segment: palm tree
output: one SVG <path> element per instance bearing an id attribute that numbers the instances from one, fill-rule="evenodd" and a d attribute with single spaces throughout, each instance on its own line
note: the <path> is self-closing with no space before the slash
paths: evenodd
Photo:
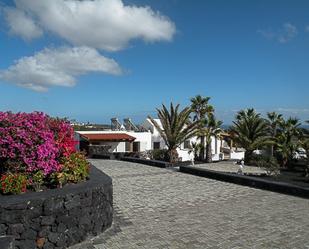
<path id="1" fill-rule="evenodd" d="M 208 103 L 210 99 L 210 97 L 203 97 L 200 95 L 196 95 L 195 97 L 191 98 L 191 109 L 194 114 L 193 119 L 193 121 L 199 121 L 200 123 L 198 136 L 200 137 L 200 142 L 201 146 L 199 156 L 200 154 L 200 160 L 204 160 L 205 156 L 205 130 L 204 130 L 207 120 L 207 116 L 213 114 L 214 110 L 213 106 Z"/>
<path id="2" fill-rule="evenodd" d="M 301 138 L 300 144 L 303 149 L 305 150 L 306 154 L 306 166 L 305 173 L 306 177 L 309 177 L 309 130 L 308 128 L 304 128 L 303 131 L 303 136 Z M 305 123 L 309 124 L 309 120 Z"/>
<path id="3" fill-rule="evenodd" d="M 277 135 L 279 127 L 279 126 L 283 121 L 282 114 L 279 114 L 275 112 L 268 112 L 267 114 L 267 118 L 266 122 L 267 122 L 270 135 L 272 139 L 275 139 Z M 274 144 L 271 144 L 270 150 L 270 154 L 273 158 L 274 154 Z"/>
<path id="4" fill-rule="evenodd" d="M 251 109 L 242 110 L 237 113 L 236 119 L 233 123 L 231 130 L 234 135 L 235 142 L 246 150 L 244 159 L 245 163 L 248 163 L 252 157 L 253 151 L 265 145 L 270 143 L 270 138 L 267 133 L 267 125 L 264 119 L 260 115 L 260 114 L 255 112 L 254 108 L 249 108 Z"/>
<path id="5" fill-rule="evenodd" d="M 168 149 L 169 159 L 171 163 L 176 162 L 178 157 L 177 150 L 176 150 L 180 145 L 182 143 L 186 140 L 196 135 L 196 131 L 200 124 L 199 121 L 190 122 L 191 108 L 187 107 L 180 111 L 179 110 L 179 103 L 175 108 L 171 102 L 169 111 L 164 104 L 161 109 L 157 109 L 158 116 L 162 124 L 162 128 L 154 119 L 149 116 L 148 117 L 152 123 L 156 128 L 164 140 Z"/>
<path id="6" fill-rule="evenodd" d="M 212 137 L 217 138 L 219 137 L 222 132 L 221 126 L 223 122 L 219 120 L 216 120 L 215 116 L 213 115 L 209 115 L 206 126 L 205 130 L 206 144 L 206 162 L 212 162 L 212 154 L 211 145 Z"/>
<path id="7" fill-rule="evenodd" d="M 292 159 L 294 154 L 297 150 L 299 146 L 299 139 L 301 135 L 300 124 L 299 119 L 295 118 L 290 118 L 288 119 L 283 121 L 280 125 L 280 130 L 277 136 L 276 140 L 277 152 L 280 154 L 282 162 L 282 167 L 286 167 Z"/>

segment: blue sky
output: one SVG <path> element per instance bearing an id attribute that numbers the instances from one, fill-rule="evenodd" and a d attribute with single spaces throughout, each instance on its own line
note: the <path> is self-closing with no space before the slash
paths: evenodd
<path id="1" fill-rule="evenodd" d="M 0 110 L 24 111 L 29 112 L 37 110 L 46 112 L 51 115 L 64 116 L 82 121 L 108 123 L 111 117 L 130 117 L 138 123 L 149 114 L 155 115 L 155 108 L 172 101 L 183 106 L 189 104 L 190 97 L 199 94 L 211 97 L 211 103 L 215 106 L 218 117 L 229 124 L 238 109 L 253 107 L 263 113 L 274 110 L 289 116 L 296 116 L 304 120 L 309 119 L 309 2 L 305 0 L 292 1 L 240 1 L 201 0 L 191 1 L 169 0 L 144 1 L 96 0 L 92 2 L 98 11 L 92 14 L 88 5 L 79 6 L 81 11 L 71 13 L 77 26 L 72 25 L 72 21 L 66 18 L 68 5 L 62 0 L 47 0 L 39 6 L 35 0 L 4 1 L 1 7 L 0 32 Z M 64 11 L 63 23 L 58 11 L 52 11 L 53 7 Z M 71 6 L 78 6 L 79 1 L 69 0 Z M 123 14 L 120 19 L 113 6 Z M 44 69 L 44 75 L 35 71 Z M 67 58 L 63 63 L 61 58 Z M 101 18 L 94 18 L 97 14 Z"/>

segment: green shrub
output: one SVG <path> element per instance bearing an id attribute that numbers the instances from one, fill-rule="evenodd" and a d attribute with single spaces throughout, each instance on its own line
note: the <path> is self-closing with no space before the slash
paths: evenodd
<path id="1" fill-rule="evenodd" d="M 260 155 L 253 155 L 250 160 L 249 164 L 252 165 L 263 168 L 266 170 L 268 175 L 275 175 L 275 176 L 280 174 L 280 166 L 276 158 L 272 156 Z"/>
<path id="2" fill-rule="evenodd" d="M 34 190 L 37 191 L 37 192 L 42 190 L 42 186 L 44 183 L 44 177 L 45 179 L 44 172 L 42 171 L 37 171 L 31 178 L 31 184 Z"/>
<path id="3" fill-rule="evenodd" d="M 68 183 L 77 183 L 83 181 L 84 181 L 88 178 L 89 174 L 89 163 L 86 159 L 85 155 L 82 153 L 77 153 L 79 152 L 71 154 L 69 157 L 62 158 L 62 168 L 60 172 L 53 173 L 51 176 L 51 181 L 55 184 L 61 187 L 65 184 Z"/>
<path id="4" fill-rule="evenodd" d="M 169 161 L 169 157 L 168 152 L 166 149 L 156 149 L 152 151 L 152 159 L 162 161 L 167 161 L 167 162 Z"/>
<path id="5" fill-rule="evenodd" d="M 20 173 L 12 173 L 8 172 L 8 173 L 3 174 L 0 180 L 1 190 L 2 193 L 5 194 L 19 194 L 25 192 L 27 187 L 28 181 L 26 176 Z"/>

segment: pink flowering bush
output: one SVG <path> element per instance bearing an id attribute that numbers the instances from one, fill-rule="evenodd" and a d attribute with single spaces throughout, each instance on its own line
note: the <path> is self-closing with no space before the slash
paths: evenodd
<path id="1" fill-rule="evenodd" d="M 59 157 L 63 156 L 67 157 L 71 155 L 71 154 L 75 152 L 75 148 L 76 142 L 74 139 L 74 131 L 72 127 L 69 122 L 65 122 L 64 120 L 57 118 L 49 118 L 48 123 L 49 128 L 50 128 L 54 135 L 55 142 L 58 149 L 58 155 Z"/>
<path id="2" fill-rule="evenodd" d="M 52 118 L 41 112 L 25 113 L 0 112 L 0 174 L 2 175 L 8 172 L 26 174 L 30 177 L 41 171 L 47 180 L 54 173 L 60 172 L 64 169 L 61 162 L 75 152 L 75 145 L 73 129 L 67 121 L 60 119 Z"/>

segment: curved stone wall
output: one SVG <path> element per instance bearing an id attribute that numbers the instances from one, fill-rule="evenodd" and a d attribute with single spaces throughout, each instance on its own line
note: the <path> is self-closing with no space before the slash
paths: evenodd
<path id="1" fill-rule="evenodd" d="M 108 176 L 97 169 L 91 165 L 90 174 L 90 180 L 78 184 L 68 185 L 60 189 L 53 189 L 42 192 L 32 193 L 28 193 L 16 196 L 0 196 L 0 236 L 4 239 L 13 241 L 13 248 L 25 249 L 36 248 L 64 248 L 82 241 L 89 236 L 94 236 L 110 227 L 112 223 L 113 213 L 113 196 L 112 179 Z"/>

